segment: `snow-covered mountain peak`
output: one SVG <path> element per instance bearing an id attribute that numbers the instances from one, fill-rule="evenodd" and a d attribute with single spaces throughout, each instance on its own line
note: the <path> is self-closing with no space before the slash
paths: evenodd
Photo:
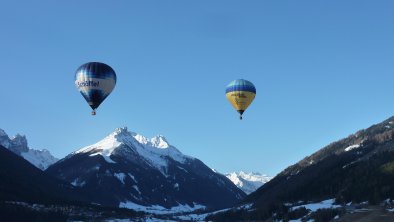
<path id="1" fill-rule="evenodd" d="M 247 173 L 243 171 L 241 171 L 237 174 L 241 177 L 249 181 L 263 181 L 267 182 L 272 178 L 268 176 L 260 173 L 256 172 Z"/>
<path id="2" fill-rule="evenodd" d="M 126 133 L 127 135 L 128 131 L 128 128 L 126 127 L 118 127 L 120 128 L 116 128 L 113 133 L 116 134 L 125 134 Z"/>
<path id="3" fill-rule="evenodd" d="M 94 202 L 108 204 L 113 202 L 116 206 L 137 209 L 137 205 L 149 207 L 162 206 L 168 209 L 187 203 L 193 207 L 201 205 L 215 208 L 220 205 L 229 206 L 231 202 L 238 202 L 246 195 L 221 174 L 212 172 L 203 162 L 197 159 L 183 154 L 176 148 L 168 143 L 166 139 L 161 135 L 148 138 L 134 132 L 130 132 L 126 127 L 116 129 L 95 144 L 83 148 L 69 155 L 46 171 L 76 186 L 82 187 L 86 190 L 92 190 L 99 198 Z M 194 195 L 198 190 L 198 196 Z M 198 200 L 194 202 L 189 200 Z"/>
<path id="4" fill-rule="evenodd" d="M 106 140 L 116 140 L 117 142 L 124 143 L 128 143 L 133 142 L 133 139 L 140 144 L 149 146 L 162 149 L 169 148 L 170 146 L 168 142 L 164 136 L 160 135 L 154 137 L 150 139 L 140 134 L 133 132 L 128 131 L 128 127 L 122 127 L 120 128 L 116 128 L 114 132 L 107 136 Z"/>
<path id="5" fill-rule="evenodd" d="M 132 150 L 137 153 L 157 168 L 161 170 L 165 169 L 167 166 L 167 162 L 166 158 L 170 158 L 178 162 L 183 162 L 190 157 L 183 155 L 179 150 L 174 147 L 170 145 L 164 137 L 160 135 L 149 139 L 139 134 L 132 132 L 128 131 L 127 127 L 123 127 L 121 128 L 117 128 L 110 134 L 100 141 L 92 145 L 83 148 L 73 153 L 75 154 L 82 153 L 89 153 L 90 156 L 101 155 L 107 162 L 111 163 L 115 163 L 110 157 L 117 148 L 121 147 Z"/>
<path id="6" fill-rule="evenodd" d="M 243 171 L 239 171 L 241 172 L 234 172 L 226 174 L 226 177 L 232 181 L 238 187 L 243 190 L 246 194 L 250 194 L 250 193 L 255 191 L 256 190 L 265 183 L 269 181 L 272 177 L 258 173 L 253 172 L 251 173 L 247 173 Z"/>
<path id="7" fill-rule="evenodd" d="M 22 157 L 40 169 L 45 170 L 49 166 L 57 161 L 58 159 L 51 155 L 49 151 L 44 149 L 45 150 L 40 150 L 30 149 L 28 146 L 28 142 L 26 136 L 18 134 L 10 138 L 4 130 L 0 129 L 0 145 L 1 145 L 10 150 L 16 154 Z"/>
<path id="8" fill-rule="evenodd" d="M 128 131 L 128 128 L 126 127 L 118 127 L 120 128 L 116 128 L 112 133 L 107 136 L 108 137 L 118 140 L 119 142 L 123 142 L 123 140 L 127 140 L 126 141 L 131 137 L 142 136 L 138 134 L 133 132 Z"/>
<path id="9" fill-rule="evenodd" d="M 73 153 L 89 153 L 94 151 L 98 151 L 93 154 L 101 154 L 107 156 L 111 155 L 112 152 L 129 138 L 132 137 L 128 132 L 126 127 L 122 128 L 116 128 L 115 131 L 110 134 L 103 139 L 93 145 L 87 146 Z"/>
<path id="10" fill-rule="evenodd" d="M 169 148 L 170 146 L 164 136 L 159 135 L 154 137 L 150 139 L 140 134 L 133 132 L 128 131 L 127 127 L 123 127 L 121 128 L 116 128 L 113 132 L 97 143 L 79 150 L 75 153 L 90 152 L 93 150 L 107 150 L 110 154 L 116 148 L 120 146 L 121 144 L 125 144 L 134 147 L 136 146 L 146 148 L 144 149 L 151 148 L 161 148 L 159 149 Z"/>
<path id="11" fill-rule="evenodd" d="M 150 141 L 154 147 L 160 148 L 163 149 L 170 147 L 170 146 L 167 141 L 165 137 L 161 135 L 157 135 L 159 136 L 152 137 Z"/>

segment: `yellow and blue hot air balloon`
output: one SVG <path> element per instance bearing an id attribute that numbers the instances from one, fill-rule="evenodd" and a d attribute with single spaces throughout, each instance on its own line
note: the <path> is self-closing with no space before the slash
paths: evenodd
<path id="1" fill-rule="evenodd" d="M 242 116 L 244 112 L 252 102 L 254 100 L 256 93 L 256 89 L 254 85 L 249 81 L 242 79 L 238 79 L 233 81 L 226 87 L 226 96 L 227 98 L 233 106 L 240 114 L 240 118 L 242 121 Z"/>
<path id="2" fill-rule="evenodd" d="M 85 99 L 89 105 L 93 110 L 91 115 L 96 115 L 96 110 L 99 106 L 113 90 L 115 86 L 117 78 L 115 73 L 113 69 L 109 66 L 103 63 L 97 62 L 90 62 L 85 64 L 84 64 L 77 69 L 75 76 L 75 84 L 77 88 Z"/>

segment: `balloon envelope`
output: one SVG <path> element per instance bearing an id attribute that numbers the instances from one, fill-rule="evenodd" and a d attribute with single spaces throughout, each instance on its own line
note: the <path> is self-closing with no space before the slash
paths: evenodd
<path id="1" fill-rule="evenodd" d="M 112 91 L 114 89 L 116 82 L 116 75 L 113 69 L 109 66 L 103 63 L 97 62 L 90 62 L 85 64 L 84 64 L 77 69 L 75 76 L 75 84 L 77 88 L 86 100 L 90 107 L 94 110 L 99 107 L 99 106 Z"/>
<path id="2" fill-rule="evenodd" d="M 233 106 L 240 114 L 242 120 L 242 115 L 255 98 L 256 92 L 255 86 L 249 81 L 242 79 L 238 79 L 233 81 L 226 87 L 226 96 L 229 101 Z"/>

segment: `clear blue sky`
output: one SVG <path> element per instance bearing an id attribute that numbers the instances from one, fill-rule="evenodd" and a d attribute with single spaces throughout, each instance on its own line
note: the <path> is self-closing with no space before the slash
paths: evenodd
<path id="1" fill-rule="evenodd" d="M 394 115 L 394 1 L 335 0 L 331 1 L 186 1 L 182 0 L 162 1 L 48 1 L 13 1 L 0 1 L 0 46 L 1 88 L 0 127 L 12 136 L 17 133 L 26 134 L 31 148 L 50 150 L 56 157 L 62 157 L 75 150 L 98 141 L 117 127 L 128 126 L 129 130 L 151 137 L 160 134 L 185 154 L 199 158 L 209 166 L 221 172 L 238 171 L 257 171 L 272 175 L 332 142 Z M 74 85 L 74 72 L 82 64 L 91 61 L 108 63 L 117 72 L 118 82 L 114 91 L 99 108 L 97 116 L 90 116 L 90 109 Z M 238 77 L 254 82 L 258 95 L 241 120 L 225 98 L 225 86 Z"/>

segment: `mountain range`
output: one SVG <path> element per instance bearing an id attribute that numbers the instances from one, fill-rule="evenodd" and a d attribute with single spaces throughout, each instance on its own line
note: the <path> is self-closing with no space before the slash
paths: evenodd
<path id="1" fill-rule="evenodd" d="M 66 181 L 87 192 L 95 194 L 91 201 L 107 206 L 128 208 L 142 210 L 150 210 L 189 211 L 200 209 L 213 209 L 229 207 L 241 201 L 246 195 L 225 176 L 215 172 L 198 159 L 183 154 L 162 136 L 157 136 L 150 139 L 136 133 L 130 132 L 125 128 L 118 128 L 102 140 L 92 145 L 77 150 L 49 167 L 45 172 L 59 179 Z"/>
<path id="2" fill-rule="evenodd" d="M 59 160 L 53 156 L 48 150 L 44 149 L 40 150 L 32 149 L 28 147 L 28 143 L 26 137 L 18 134 L 10 138 L 5 132 L 4 130 L 0 129 L 0 144 L 11 151 L 27 160 L 38 168 L 44 170 L 51 165 Z"/>
<path id="3" fill-rule="evenodd" d="M 16 154 L 22 157 L 38 168 L 42 170 L 46 169 L 51 165 L 58 161 L 59 159 L 53 156 L 48 150 L 44 149 L 40 150 L 32 149 L 28 147 L 28 142 L 25 136 L 18 134 L 10 138 L 4 130 L 0 129 L 0 145 L 2 145 Z M 225 176 L 231 180 L 235 185 L 247 194 L 249 194 L 254 191 L 265 183 L 271 179 L 271 177 L 257 173 L 246 173 L 241 171 L 239 172 L 226 173 Z M 163 139 L 163 136 L 159 136 L 154 139 Z"/>
<path id="4" fill-rule="evenodd" d="M 162 136 L 157 136 L 150 139 L 129 131 L 125 128 L 119 128 L 97 143 L 82 148 L 49 166 L 45 171 L 40 171 L 51 186 L 47 188 L 34 188 L 34 198 L 43 190 L 52 191 L 42 195 L 44 199 L 58 198 L 69 201 L 76 201 L 119 209 L 126 208 L 153 213 L 185 213 L 197 210 L 207 212 L 217 209 L 229 209 L 204 214 L 176 215 L 167 218 L 187 220 L 238 221 L 332 221 L 335 217 L 339 221 L 349 215 L 357 215 L 359 207 L 374 206 L 378 208 L 377 216 L 381 213 L 390 220 L 394 218 L 387 213 L 394 205 L 394 117 L 380 123 L 354 133 L 345 138 L 330 144 L 285 169 L 273 178 L 258 174 L 250 174 L 242 172 L 223 175 L 211 169 L 198 159 L 183 154 Z M 12 152 L 22 157 L 28 150 L 26 138 L 20 135 L 10 138 L 2 131 L 0 138 L 0 143 L 8 147 L 2 157 L 7 159 Z M 7 178 L 12 176 L 0 175 L 2 187 L 6 192 L 0 193 L 0 197 L 21 200 L 17 191 L 24 183 L 13 182 L 15 189 L 10 188 Z M 0 160 L 4 165 L 11 164 L 1 168 L 17 170 L 18 168 L 7 160 Z M 55 192 L 57 197 L 50 197 L 51 193 L 60 187 L 66 188 Z M 25 187 L 26 191 L 22 195 L 29 195 L 30 189 Z M 18 162 L 13 156 L 11 162 Z M 23 177 L 16 181 L 23 181 Z"/>
<path id="5" fill-rule="evenodd" d="M 264 184 L 268 182 L 268 181 L 272 179 L 273 178 L 268 176 L 260 173 L 248 173 L 241 171 L 239 172 L 234 172 L 225 174 L 227 178 L 229 178 L 236 186 L 242 190 L 247 194 L 249 194 L 255 191 Z"/>
<path id="6" fill-rule="evenodd" d="M 263 220 L 303 220 L 327 221 L 346 213 L 350 208 L 354 208 L 361 204 L 386 204 L 391 202 L 394 198 L 394 150 L 394 116 L 380 123 L 359 131 L 345 138 L 330 144 L 284 170 L 256 191 L 247 196 L 239 206 L 248 206 L 247 210 L 241 207 L 208 218 L 216 221 Z M 317 211 L 315 206 L 322 206 L 329 209 Z"/>

